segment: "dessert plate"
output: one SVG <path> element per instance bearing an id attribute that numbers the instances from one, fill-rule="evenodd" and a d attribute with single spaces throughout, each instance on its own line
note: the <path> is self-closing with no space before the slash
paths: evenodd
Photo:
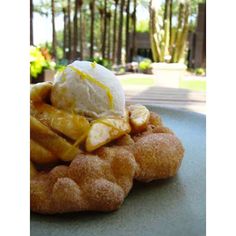
<path id="1" fill-rule="evenodd" d="M 165 125 L 173 130 L 181 140 L 185 148 L 185 155 L 181 166 L 177 175 L 171 179 L 155 181 L 146 184 L 135 182 L 134 186 L 128 196 L 119 210 L 111 213 L 97 213 L 91 212 L 56 215 L 42 215 L 31 213 L 31 221 L 30 226 L 31 236 L 67 236 L 72 235 L 87 236 L 108 236 L 112 235 L 119 236 L 151 236 L 155 235 L 162 236 L 174 236 L 178 235 L 185 236 L 196 236 L 205 235 L 205 219 L 206 195 L 205 191 L 206 185 L 205 154 L 206 150 L 205 139 L 205 116 L 197 113 L 146 105 L 149 110 L 160 114 Z"/>

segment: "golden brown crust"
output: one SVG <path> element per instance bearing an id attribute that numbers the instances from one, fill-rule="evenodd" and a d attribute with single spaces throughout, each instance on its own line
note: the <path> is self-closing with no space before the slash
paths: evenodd
<path id="1" fill-rule="evenodd" d="M 173 134 L 156 133 L 142 136 L 137 142 L 132 145 L 128 145 L 124 148 L 119 146 L 103 147 L 97 150 L 95 154 L 80 154 L 73 160 L 69 166 L 58 166 L 54 168 L 48 173 L 41 173 L 35 176 L 31 181 L 31 210 L 38 213 L 49 214 L 78 211 L 112 211 L 119 208 L 132 187 L 134 178 L 140 181 L 148 182 L 155 179 L 167 178 L 175 175 L 181 163 L 184 151 L 182 144 Z"/>
<path id="2" fill-rule="evenodd" d="M 163 123 L 161 118 L 157 113 L 150 111 L 149 125 L 150 124 L 156 126 L 163 126 Z"/>
<path id="3" fill-rule="evenodd" d="M 184 153 L 184 149 L 181 143 L 173 134 L 166 133 L 150 134 L 143 137 L 139 139 L 136 143 L 134 151 L 134 155 L 137 162 L 139 166 L 139 170 L 136 173 L 135 178 L 140 181 L 148 182 L 157 179 L 162 179 L 171 177 L 175 175 L 180 166 L 182 158 Z"/>
<path id="4" fill-rule="evenodd" d="M 107 146 L 103 146 L 92 153 L 78 153 L 76 157 L 69 164 L 56 166 L 49 171 L 38 171 L 31 162 L 31 169 L 32 169 L 30 190 L 31 204 L 31 211 L 44 214 L 51 214 L 68 212 L 87 211 L 112 211 L 119 208 L 132 187 L 134 178 L 139 181 L 147 182 L 158 179 L 168 178 L 174 176 L 177 172 L 181 164 L 184 153 L 184 149 L 180 141 L 169 128 L 164 126 L 159 115 L 150 112 L 149 120 L 144 131 L 138 133 L 126 134 L 120 138 L 115 140 Z M 35 139 L 40 141 L 42 137 Z M 39 130 L 35 134 L 39 135 Z M 48 84 L 45 91 L 49 88 Z"/>
<path id="5" fill-rule="evenodd" d="M 31 209 L 36 212 L 49 214 L 76 211 L 111 211 L 119 208 L 128 192 L 132 186 L 133 178 L 135 173 L 136 163 L 132 154 L 125 149 L 124 148 L 103 148 L 99 150 L 101 156 L 95 155 L 87 155 L 79 154 L 71 163 L 69 167 L 65 166 L 57 166 L 48 173 L 39 175 L 35 177 L 31 180 Z M 118 152 L 118 156 L 114 154 Z"/>

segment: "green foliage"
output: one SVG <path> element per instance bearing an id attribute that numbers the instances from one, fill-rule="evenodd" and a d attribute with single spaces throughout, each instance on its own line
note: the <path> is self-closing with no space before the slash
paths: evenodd
<path id="1" fill-rule="evenodd" d="M 191 11 L 191 15 L 196 17 L 198 12 L 198 4 L 200 3 L 204 3 L 207 1 L 203 0 L 191 0 L 190 3 Z"/>
<path id="2" fill-rule="evenodd" d="M 58 34 L 61 34 L 61 31 L 60 31 L 56 33 L 57 37 L 57 44 L 56 51 L 57 59 L 56 63 L 60 63 L 60 62 L 63 58 L 63 51 L 62 40 L 59 36 L 58 38 Z M 52 53 L 52 42 L 48 42 L 40 44 L 37 46 L 40 48 L 46 48 L 51 55 Z"/>
<path id="3" fill-rule="evenodd" d="M 137 32 L 149 32 L 149 20 L 140 20 L 142 21 L 138 21 L 137 24 L 137 29 L 136 27 Z"/>
<path id="4" fill-rule="evenodd" d="M 57 43 L 56 51 L 57 59 L 59 59 L 59 60 L 63 58 L 64 54 L 63 56 L 63 30 L 58 31 L 60 30 L 58 30 L 56 33 L 56 37 Z"/>
<path id="5" fill-rule="evenodd" d="M 118 74 L 122 74 L 125 73 L 125 68 L 123 67 L 121 67 L 118 72 Z"/>
<path id="6" fill-rule="evenodd" d="M 144 72 L 147 72 L 151 67 L 151 65 L 152 61 L 150 59 L 146 58 L 142 60 L 139 64 L 139 69 Z"/>
<path id="7" fill-rule="evenodd" d="M 96 62 L 96 63 L 101 65 L 109 69 L 111 69 L 112 65 L 111 62 L 106 59 L 104 59 L 101 57 L 96 57 L 92 59 L 88 59 L 89 61 Z"/>
<path id="8" fill-rule="evenodd" d="M 205 75 L 205 69 L 203 68 L 196 68 L 194 72 L 195 72 L 196 75 Z"/>
<path id="9" fill-rule="evenodd" d="M 48 59 L 47 56 L 45 53 L 45 51 L 41 51 L 43 50 L 37 47 L 31 46 L 30 49 L 30 75 L 34 78 L 35 78 L 40 74 L 46 69 L 54 69 L 55 67 L 55 62 L 51 61 L 49 57 Z"/>
<path id="10" fill-rule="evenodd" d="M 56 65 L 55 69 L 60 72 L 64 71 L 64 70 L 66 67 L 66 65 L 60 64 L 56 64 Z"/>

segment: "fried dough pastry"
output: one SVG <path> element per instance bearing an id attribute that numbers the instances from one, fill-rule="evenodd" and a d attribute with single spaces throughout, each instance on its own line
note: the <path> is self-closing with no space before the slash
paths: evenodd
<path id="1" fill-rule="evenodd" d="M 173 133 L 152 133 L 146 134 L 144 133 L 137 141 L 132 143 L 126 136 L 127 146 L 124 140 L 121 146 L 115 144 L 109 147 L 102 147 L 93 154 L 78 154 L 69 166 L 62 165 L 54 168 L 48 173 L 39 173 L 33 176 L 31 180 L 31 210 L 39 213 L 48 214 L 83 211 L 112 211 L 119 208 L 132 187 L 134 178 L 139 181 L 148 182 L 155 179 L 161 179 L 170 177 L 175 175 L 180 165 L 184 153 L 184 149 L 178 138 Z"/>
<path id="2" fill-rule="evenodd" d="M 134 180 L 145 182 L 172 177 L 176 174 L 180 166 L 184 153 L 184 149 L 181 142 L 169 128 L 165 127 L 159 115 L 149 111 L 142 105 L 133 105 L 127 106 L 126 116 L 122 118 L 102 118 L 89 123 L 85 117 L 73 116 L 55 108 L 47 103 L 51 91 L 52 85 L 46 82 L 31 88 L 31 105 L 30 128 L 31 140 L 30 185 L 31 211 L 44 214 L 85 211 L 101 211 L 105 212 L 117 210 L 121 205 L 132 187 Z M 107 126 L 107 131 L 102 127 Z M 83 134 L 87 135 L 86 140 Z"/>
<path id="3" fill-rule="evenodd" d="M 109 153 L 105 150 L 101 150 L 101 156 L 95 155 L 89 155 L 80 154 L 73 160 L 69 166 L 57 166 L 48 173 L 41 173 L 31 179 L 31 209 L 36 212 L 43 213 L 58 213 L 76 211 L 111 211 L 119 208 L 132 186 L 133 179 L 136 168 L 136 163 L 132 153 L 121 147 L 116 147 L 112 148 L 109 148 Z"/>

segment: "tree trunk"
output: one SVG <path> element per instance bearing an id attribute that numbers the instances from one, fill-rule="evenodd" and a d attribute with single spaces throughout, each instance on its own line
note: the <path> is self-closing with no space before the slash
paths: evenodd
<path id="1" fill-rule="evenodd" d="M 169 32 L 170 30 L 169 34 L 170 36 L 169 40 L 170 50 L 170 54 L 172 54 L 172 19 L 173 5 L 173 0 L 170 0 L 170 15 L 169 19 L 170 23 L 170 29 Z"/>
<path id="2" fill-rule="evenodd" d="M 90 3 L 91 19 L 90 34 L 90 58 L 92 59 L 94 56 L 94 25 L 95 9 L 95 0 L 91 0 Z"/>
<path id="3" fill-rule="evenodd" d="M 74 61 L 77 57 L 77 53 L 78 37 L 78 15 L 77 17 L 78 13 L 78 0 L 75 0 L 74 15 L 73 24 L 74 28 L 73 33 L 73 51 L 72 56 L 73 54 L 72 58 Z"/>
<path id="4" fill-rule="evenodd" d="M 116 59 L 117 47 L 116 49 L 117 34 L 116 30 L 117 32 L 117 8 L 119 0 L 115 0 L 115 10 L 114 15 L 113 30 L 113 43 L 112 56 L 112 60 L 113 64 L 115 63 Z"/>
<path id="5" fill-rule="evenodd" d="M 80 19 L 80 60 L 83 60 L 83 20 L 82 9 L 82 5 L 83 4 L 79 5 Z"/>
<path id="6" fill-rule="evenodd" d="M 178 23 L 174 39 L 173 38 L 174 43 L 173 47 L 172 58 L 171 62 L 176 62 L 177 60 L 178 50 L 176 49 L 180 46 L 178 45 L 180 40 L 181 30 L 183 22 L 184 12 L 184 4 L 182 3 L 181 2 L 179 6 L 178 19 Z"/>
<path id="7" fill-rule="evenodd" d="M 122 44 L 123 28 L 123 14 L 124 4 L 125 0 L 121 0 L 120 9 L 119 25 L 118 38 L 117 53 L 117 64 L 119 65 L 121 64 L 122 50 Z"/>
<path id="8" fill-rule="evenodd" d="M 51 0 L 51 6 L 52 22 L 52 55 L 54 58 L 55 60 L 56 58 L 56 38 L 55 23 L 55 13 L 54 4 L 54 0 Z"/>
<path id="9" fill-rule="evenodd" d="M 86 54 L 87 45 L 86 42 L 87 44 L 86 35 L 86 29 L 88 29 L 86 26 L 87 23 L 86 18 L 86 13 L 84 14 L 82 14 L 82 44 L 83 54 L 83 58 L 85 58 L 89 56 L 90 55 Z"/>
<path id="10" fill-rule="evenodd" d="M 63 18 L 64 22 L 63 37 L 63 57 L 66 58 L 66 54 L 67 40 L 67 36 L 66 38 L 67 34 L 67 29 L 66 31 L 67 27 L 66 28 L 67 24 L 67 21 L 66 8 L 63 8 Z"/>
<path id="11" fill-rule="evenodd" d="M 132 61 L 136 53 L 136 12 L 137 4 L 137 0 L 134 0 L 134 10 L 132 16 L 133 25 L 132 40 L 132 53 L 130 57 Z"/>
<path id="12" fill-rule="evenodd" d="M 103 30 L 104 29 L 103 33 L 102 46 L 102 58 L 106 58 L 105 51 L 106 53 L 106 45 L 107 29 L 107 16 L 106 18 L 107 12 L 107 0 L 104 0 L 104 16 L 103 14 L 104 18 L 104 26 Z"/>
<path id="13" fill-rule="evenodd" d="M 130 60 L 130 54 L 129 39 L 129 28 L 130 12 L 130 0 L 127 0 L 126 13 L 126 62 L 129 62 Z"/>
<path id="14" fill-rule="evenodd" d="M 68 17 L 68 26 L 67 24 L 68 30 L 68 60 L 71 61 L 71 18 L 70 20 L 71 12 L 71 2 L 72 1 L 68 0 L 68 4 L 67 9 L 68 13 L 67 11 Z"/>
<path id="15" fill-rule="evenodd" d="M 187 3 L 185 3 L 184 20 L 183 30 L 182 30 L 179 40 L 178 44 L 177 53 L 176 62 L 180 62 L 180 61 L 182 58 L 184 54 L 184 50 L 186 46 L 186 40 L 188 32 L 189 24 L 188 25 L 189 11 L 189 4 Z"/>
<path id="16" fill-rule="evenodd" d="M 107 43 L 108 41 L 107 46 L 107 58 L 109 62 L 111 58 L 111 12 L 107 12 L 107 32 L 108 30 L 107 37 Z"/>
<path id="17" fill-rule="evenodd" d="M 103 24 L 104 20 L 104 10 L 101 6 L 99 9 L 100 19 L 100 42 L 101 48 L 100 49 L 102 54 L 102 52 L 103 46 L 101 42 L 103 42 L 103 36 L 104 28 L 103 30 L 104 26 L 104 22 Z"/>
<path id="18" fill-rule="evenodd" d="M 164 35 L 162 43 L 161 52 L 161 57 L 160 59 L 163 63 L 165 60 L 165 55 L 166 57 L 169 53 L 169 48 L 170 32 L 170 0 L 166 0 L 165 3 L 165 10 L 164 27 Z"/>
<path id="19" fill-rule="evenodd" d="M 31 45 L 35 44 L 33 42 L 33 0 L 30 0 L 30 45 Z"/>
<path id="20" fill-rule="evenodd" d="M 152 51 L 153 59 L 155 62 L 159 62 L 160 60 L 160 52 L 161 54 L 160 43 L 158 37 L 158 21 L 157 10 L 155 6 L 154 0 L 151 0 L 150 3 L 149 7 L 150 17 L 150 37 L 151 47 Z"/>

